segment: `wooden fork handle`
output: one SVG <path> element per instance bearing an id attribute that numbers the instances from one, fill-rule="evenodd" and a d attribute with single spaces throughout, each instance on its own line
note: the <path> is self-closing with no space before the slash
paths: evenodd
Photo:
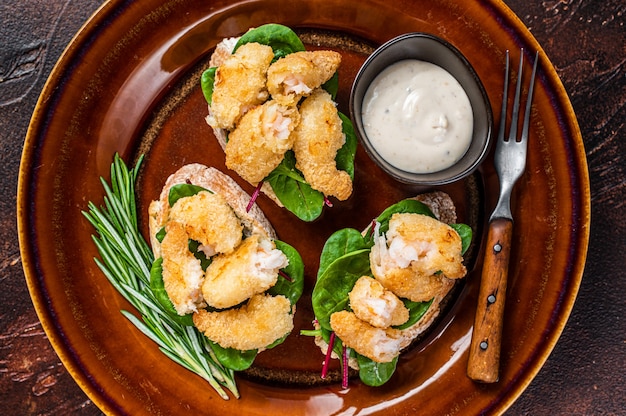
<path id="1" fill-rule="evenodd" d="M 483 264 L 480 289 L 469 355 L 467 374 L 472 380 L 488 383 L 498 382 L 502 330 L 511 242 L 513 225 L 512 220 L 499 218 L 491 221 L 488 231 L 487 242 Z"/>

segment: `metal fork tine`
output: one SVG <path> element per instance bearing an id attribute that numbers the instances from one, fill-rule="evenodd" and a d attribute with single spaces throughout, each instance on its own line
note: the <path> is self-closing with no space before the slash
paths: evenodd
<path id="1" fill-rule="evenodd" d="M 531 107 L 534 88 L 535 78 L 537 68 L 538 56 L 538 51 L 536 51 L 530 82 L 527 98 L 524 118 L 521 137 L 521 141 L 526 141 L 528 137 L 529 124 Z"/>
<path id="2" fill-rule="evenodd" d="M 511 141 L 516 141 L 517 135 L 517 129 L 518 125 L 519 113 L 521 90 L 523 66 L 523 48 L 520 51 L 520 57 L 516 89 L 514 100 L 509 133 L 508 140 Z"/>
<path id="3" fill-rule="evenodd" d="M 505 67 L 504 84 L 502 101 L 500 123 L 498 137 L 498 142 L 503 141 L 505 136 L 506 118 L 507 108 L 508 94 L 509 72 L 509 52 L 507 49 L 506 54 Z"/>

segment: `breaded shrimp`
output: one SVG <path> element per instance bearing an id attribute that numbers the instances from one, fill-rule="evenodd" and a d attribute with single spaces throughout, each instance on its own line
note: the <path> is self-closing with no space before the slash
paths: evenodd
<path id="1" fill-rule="evenodd" d="M 210 306 L 221 309 L 234 306 L 246 300 L 255 294 L 262 293 L 277 283 L 278 271 L 288 265 L 288 261 L 283 252 L 275 248 L 274 241 L 256 234 L 243 241 L 232 254 L 216 256 L 206 271 L 205 279 L 202 285 L 202 292 L 205 302 Z"/>
<path id="2" fill-rule="evenodd" d="M 390 291 L 386 289 L 378 282 L 374 279 L 367 276 L 361 276 L 357 281 L 351 292 L 349 293 L 350 307 L 358 318 L 378 328 L 387 328 L 391 326 L 401 325 L 409 319 L 409 312 L 400 299 Z"/>
<path id="3" fill-rule="evenodd" d="M 294 138 L 292 133 L 300 121 L 300 115 L 296 107 L 287 107 L 270 100 L 250 111 L 243 117 L 237 127 L 230 134 L 225 148 L 226 166 L 235 171 L 244 179 L 254 185 L 261 181 L 280 164 L 284 157 L 285 152 L 292 147 Z"/>
<path id="4" fill-rule="evenodd" d="M 204 278 L 204 274 L 199 261 L 188 249 L 188 243 L 189 237 L 185 230 L 184 225 L 171 220 L 166 226 L 166 233 L 161 245 L 162 261 L 162 274 L 165 290 L 179 315 L 185 315 L 195 311 L 200 307 L 205 307 L 200 288 Z"/>
<path id="5" fill-rule="evenodd" d="M 300 107 L 301 120 L 294 132 L 295 139 L 293 147 L 296 159 L 296 167 L 303 173 L 304 177 L 311 187 L 327 195 L 335 196 L 338 200 L 345 200 L 352 194 L 352 181 L 348 173 L 337 169 L 335 159 L 338 151 L 345 143 L 345 136 L 342 131 L 342 122 L 330 95 L 322 89 L 317 89 L 303 101 Z"/>
<path id="6" fill-rule="evenodd" d="M 276 296 L 264 295 L 254 295 L 246 304 L 239 308 L 218 312 L 211 312 L 201 309 L 193 315 L 193 321 L 197 328 L 201 331 L 210 339 L 224 348 L 232 348 L 244 351 L 264 348 L 293 330 L 293 317 L 291 304 L 287 298 L 281 295 Z"/>
<path id="7" fill-rule="evenodd" d="M 393 215 L 389 224 L 389 230 L 385 235 L 379 233 L 380 225 L 375 226 L 375 242 L 370 254 L 371 268 L 375 278 L 399 297 L 404 297 L 417 302 L 430 300 L 441 292 L 450 288 L 453 283 L 450 279 L 457 279 L 466 275 L 466 269 L 463 264 L 461 239 L 457 232 L 446 224 L 424 215 L 403 213 Z"/>
<path id="8" fill-rule="evenodd" d="M 232 208 L 220 194 L 202 191 L 195 195 L 179 199 L 169 210 L 169 221 L 174 221 L 184 225 L 188 238 L 195 240 L 202 244 L 202 250 L 209 256 L 218 253 L 230 253 L 241 243 L 243 234 L 243 226 Z"/>
<path id="9" fill-rule="evenodd" d="M 210 113 L 207 121 L 212 127 L 230 130 L 249 109 L 266 101 L 269 96 L 266 86 L 268 68 L 274 56 L 272 47 L 257 43 L 250 43 L 240 46 L 234 54 L 224 60 L 216 71 Z"/>
<path id="10" fill-rule="evenodd" d="M 353 349 L 358 353 L 371 359 L 377 362 L 389 362 L 399 355 L 401 349 L 411 342 L 404 338 L 401 330 L 390 328 L 384 329 L 375 327 L 359 319 L 354 313 L 344 310 L 333 313 L 330 317 L 330 324 L 332 329 L 341 340 L 345 346 Z"/>
<path id="11" fill-rule="evenodd" d="M 303 51 L 290 54 L 272 64 L 268 70 L 267 86 L 272 98 L 282 104 L 295 106 L 302 97 L 307 96 L 314 90 L 329 80 L 337 70 L 341 61 L 341 55 L 333 51 Z"/>

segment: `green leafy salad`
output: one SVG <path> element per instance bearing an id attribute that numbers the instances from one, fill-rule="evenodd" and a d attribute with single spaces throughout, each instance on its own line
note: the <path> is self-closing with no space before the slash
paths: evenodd
<path id="1" fill-rule="evenodd" d="M 389 362 L 377 362 L 345 347 L 340 338 L 336 337 L 330 324 L 331 315 L 336 312 L 350 309 L 349 295 L 358 279 L 364 276 L 373 276 L 370 263 L 370 252 L 374 245 L 375 231 L 372 223 L 363 234 L 358 230 L 350 228 L 342 229 L 331 235 L 325 244 L 321 254 L 317 280 L 312 295 L 312 303 L 316 321 L 316 330 L 302 330 L 300 334 L 321 337 L 329 346 L 326 355 L 326 362 L 321 375 L 325 376 L 332 351 L 341 359 L 343 371 L 343 385 L 347 386 L 348 363 L 353 359 L 358 363 L 359 377 L 366 385 L 379 386 L 387 382 L 393 374 L 396 368 L 398 357 Z M 408 213 L 421 214 L 434 218 L 433 214 L 425 204 L 413 199 L 406 199 L 389 207 L 374 221 L 379 224 L 379 232 L 384 233 L 389 230 L 389 222 L 394 213 Z M 433 301 L 416 302 L 400 298 L 409 312 L 409 319 L 394 329 L 404 330 L 416 324 L 429 309 Z M 464 224 L 449 224 L 461 237 L 463 255 L 467 250 L 472 240 L 472 229 Z"/>
<path id="2" fill-rule="evenodd" d="M 276 197 L 285 208 L 304 221 L 312 221 L 320 216 L 325 205 L 332 205 L 328 198 L 320 191 L 312 188 L 303 175 L 296 167 L 296 158 L 293 150 L 287 150 L 281 163 L 260 183 L 252 198 L 256 197 L 264 182 L 270 185 Z M 246 32 L 237 42 L 233 49 L 234 54 L 240 46 L 249 43 L 256 43 L 271 46 L 274 52 L 274 58 L 273 62 L 295 52 L 305 51 L 304 45 L 296 33 L 289 28 L 278 24 L 267 24 Z M 342 123 L 342 130 L 345 137 L 345 144 L 338 150 L 335 160 L 337 169 L 348 173 L 351 179 L 354 179 L 354 163 L 357 144 L 357 139 L 350 119 L 340 112 L 338 114 Z M 217 67 L 211 67 L 202 74 L 201 81 L 202 90 L 207 103 L 211 106 Z M 338 76 L 336 72 L 322 87 L 326 91 L 335 99 L 338 89 Z"/>

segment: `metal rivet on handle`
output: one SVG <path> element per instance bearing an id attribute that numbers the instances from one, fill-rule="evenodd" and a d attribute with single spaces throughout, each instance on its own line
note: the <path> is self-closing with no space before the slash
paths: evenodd
<path id="1" fill-rule="evenodd" d="M 481 350 L 486 350 L 488 347 L 488 342 L 486 341 L 482 341 L 479 346 L 480 346 Z"/>

